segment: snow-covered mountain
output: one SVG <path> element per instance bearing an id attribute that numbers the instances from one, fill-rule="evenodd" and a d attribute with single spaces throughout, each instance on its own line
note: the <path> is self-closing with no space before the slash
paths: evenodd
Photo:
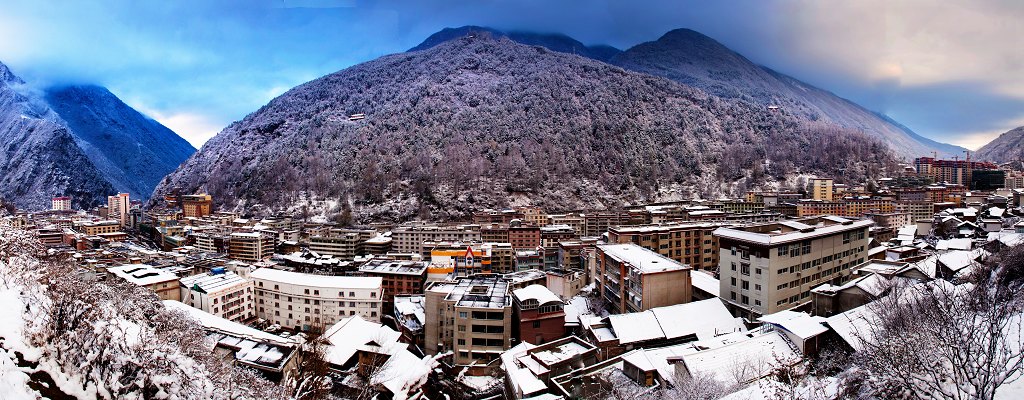
<path id="1" fill-rule="evenodd" d="M 677 29 L 667 33 L 655 41 L 639 44 L 613 57 L 609 62 L 627 69 L 665 77 L 695 87 L 724 98 L 736 98 L 786 109 L 792 113 L 809 119 L 827 121 L 843 127 L 863 131 L 887 143 L 897 155 L 909 158 L 931 155 L 932 150 L 942 155 L 959 155 L 964 149 L 960 147 L 938 142 L 922 137 L 887 117 L 868 110 L 855 103 L 781 73 L 756 64 L 706 35 L 687 29 Z"/>
<path id="2" fill-rule="evenodd" d="M 185 140 L 158 122 L 140 113 L 126 104 L 105 88 L 92 85 L 62 86 L 46 89 L 46 100 L 53 110 L 67 123 L 75 137 L 78 145 L 105 177 L 117 190 L 128 192 L 135 198 L 147 198 L 162 178 L 175 169 L 195 152 L 195 148 Z"/>
<path id="3" fill-rule="evenodd" d="M 39 91 L 16 76 L 4 65 L 0 63 L 0 142 L 4 146 L 0 156 L 0 196 L 26 209 L 43 209 L 49 207 L 51 196 L 70 195 L 76 207 L 89 207 L 102 202 L 105 196 L 118 192 L 127 192 L 136 198 L 146 199 L 160 180 L 194 152 L 194 148 L 173 132 L 128 106 L 104 88 L 96 86 L 63 86 Z"/>
<path id="4" fill-rule="evenodd" d="M 299 85 L 215 136 L 156 189 L 157 197 L 176 187 L 186 192 L 205 189 L 229 206 L 236 202 L 245 207 L 287 207 L 310 197 L 333 200 L 342 215 L 350 211 L 358 218 L 463 217 L 474 208 L 507 206 L 521 200 L 555 210 L 619 206 L 627 202 L 682 196 L 719 195 L 736 181 L 750 186 L 771 179 L 783 179 L 800 170 L 858 179 L 877 172 L 892 161 L 891 154 L 882 143 L 853 131 L 812 121 L 741 99 L 723 99 L 664 78 L 630 71 L 599 61 L 487 35 L 469 35 L 422 50 L 385 56 Z"/>
<path id="5" fill-rule="evenodd" d="M 975 155 L 976 159 L 998 162 L 1008 162 L 1024 160 L 1024 127 L 1018 127 L 1004 133 L 979 149 Z"/>

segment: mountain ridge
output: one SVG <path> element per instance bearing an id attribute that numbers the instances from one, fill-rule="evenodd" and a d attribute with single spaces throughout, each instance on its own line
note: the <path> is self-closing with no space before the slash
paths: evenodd
<path id="1" fill-rule="evenodd" d="M 40 90 L 31 88 L 5 65 L 0 62 L 0 141 L 6 145 L 0 156 L 0 195 L 24 209 L 49 209 L 51 196 L 71 195 L 75 208 L 87 208 L 103 203 L 107 196 L 121 191 L 131 193 L 134 198 L 147 198 L 160 180 L 195 151 L 191 146 L 172 131 L 128 106 L 106 89 L 95 85 L 63 85 Z"/>
<path id="2" fill-rule="evenodd" d="M 977 150 L 974 154 L 976 159 L 990 161 L 1000 163 L 1016 161 L 1021 161 L 1024 157 L 1024 125 L 1010 130 L 1001 134 L 997 137 Z"/>
<path id="3" fill-rule="evenodd" d="M 615 56 L 609 62 L 624 68 L 669 78 L 688 85 L 700 88 L 720 97 L 745 99 L 768 106 L 787 107 L 792 112 L 814 120 L 823 119 L 847 128 L 861 130 L 886 142 L 898 154 L 906 158 L 929 155 L 932 151 L 954 156 L 965 149 L 926 138 L 889 118 L 867 109 L 854 102 L 775 70 L 756 64 L 712 38 L 693 30 L 683 28 L 669 31 L 656 40 L 638 44 Z"/>
<path id="4" fill-rule="evenodd" d="M 867 176 L 892 163 L 891 153 L 883 145 L 856 132 L 804 120 L 745 101 L 725 100 L 667 79 L 626 70 L 600 61 L 518 43 L 508 38 L 476 35 L 446 41 L 424 50 L 383 56 L 299 85 L 220 132 L 156 188 L 153 200 L 176 188 L 188 193 L 204 188 L 228 207 L 270 210 L 297 204 L 311 205 L 310 198 L 337 201 L 332 213 L 397 220 L 418 217 L 460 218 L 479 207 L 503 207 L 523 200 L 552 209 L 619 207 L 628 202 L 667 197 L 714 196 L 734 183 L 757 184 L 767 175 L 786 177 L 798 170 L 840 175 L 843 170 L 849 179 Z M 349 119 L 349 114 L 365 114 L 365 119 Z"/>

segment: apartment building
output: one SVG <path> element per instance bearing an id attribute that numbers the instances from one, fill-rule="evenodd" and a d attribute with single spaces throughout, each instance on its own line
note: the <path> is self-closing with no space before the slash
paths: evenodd
<path id="1" fill-rule="evenodd" d="M 797 201 L 797 216 L 802 217 L 806 217 L 820 215 L 846 215 L 846 205 L 842 202 L 817 200 L 811 199 Z"/>
<path id="2" fill-rule="evenodd" d="M 71 211 L 71 198 L 66 196 L 60 196 L 58 197 L 53 197 L 51 202 L 52 204 L 52 210 L 57 211 Z"/>
<path id="3" fill-rule="evenodd" d="M 331 325 L 348 316 L 359 315 L 366 320 L 379 323 L 382 311 L 383 285 L 381 277 L 323 276 L 265 268 L 259 268 L 249 275 L 255 284 L 257 315 L 258 317 L 292 329 L 305 331 L 321 329 Z"/>
<path id="4" fill-rule="evenodd" d="M 509 233 L 507 225 L 500 225 L 493 224 L 491 225 L 481 226 L 481 242 L 500 243 L 509 243 Z"/>
<path id="5" fill-rule="evenodd" d="M 230 241 L 230 236 L 216 233 L 200 232 L 198 233 L 193 233 L 190 235 L 193 241 L 193 246 L 201 251 L 211 253 L 228 253 Z"/>
<path id="6" fill-rule="evenodd" d="M 668 224 L 612 228 L 608 230 L 608 243 L 632 243 L 648 249 L 698 270 L 716 271 L 718 267 L 718 241 L 712 234 L 716 228 L 729 225 L 722 223 L 674 223 Z"/>
<path id="7" fill-rule="evenodd" d="M 853 220 L 832 216 L 821 216 L 745 227 L 719 228 L 714 231 L 720 245 L 720 296 L 735 314 L 751 321 L 761 316 L 800 306 L 809 302 L 811 289 L 823 283 L 840 284 L 850 275 L 850 268 L 867 260 L 868 240 L 868 229 L 875 224 L 870 220 Z"/>
<path id="8" fill-rule="evenodd" d="M 429 255 L 428 280 L 440 280 L 447 279 L 450 275 L 465 276 L 480 273 L 506 273 L 516 271 L 517 266 L 516 252 L 509 243 L 478 243 L 466 244 L 457 242 L 453 243 L 443 242 L 438 243 L 430 242 L 424 242 L 422 252 Z"/>
<path id="9" fill-rule="evenodd" d="M 430 226 L 413 226 L 397 227 L 392 230 L 392 250 L 399 253 L 408 253 L 419 252 L 424 241 L 443 242 L 461 242 L 468 243 L 481 241 L 480 231 L 480 227 L 476 225 L 446 226 Z"/>
<path id="10" fill-rule="evenodd" d="M 378 277 L 382 279 L 383 295 L 383 303 L 382 310 L 389 315 L 393 312 L 394 296 L 402 294 L 419 294 L 423 292 L 427 277 L 427 263 L 422 261 L 382 260 L 371 260 L 359 267 L 359 271 L 368 276 Z"/>
<path id="11" fill-rule="evenodd" d="M 191 276 L 180 279 L 180 294 L 181 302 L 221 318 L 236 322 L 245 322 L 256 318 L 254 303 L 254 286 L 252 281 L 241 277 L 223 267 L 215 267 L 210 272 Z"/>
<path id="12" fill-rule="evenodd" d="M 113 196 L 108 196 L 107 212 L 108 218 L 117 220 L 122 227 L 128 226 L 129 218 L 130 202 L 129 193 L 120 193 Z"/>
<path id="13" fill-rule="evenodd" d="M 913 224 L 915 220 L 911 219 L 911 214 L 904 212 L 876 213 L 872 212 L 864 215 L 865 217 L 874 221 L 876 226 L 893 229 L 898 229 L 905 226 Z"/>
<path id="14" fill-rule="evenodd" d="M 212 196 L 208 194 L 199 194 L 195 195 L 185 195 L 181 196 L 182 213 L 184 217 L 202 218 L 208 216 L 212 213 Z"/>
<path id="15" fill-rule="evenodd" d="M 181 300 L 177 275 L 145 264 L 131 264 L 107 268 L 107 273 L 116 278 L 135 285 L 146 288 L 156 293 L 161 300 L 172 300 L 179 301 Z"/>
<path id="16" fill-rule="evenodd" d="M 565 336 L 565 321 L 564 303 L 560 298 L 545 286 L 535 284 L 518 289 L 512 290 L 514 311 L 513 325 L 515 329 L 515 337 L 520 341 L 537 345 L 549 342 Z"/>
<path id="17" fill-rule="evenodd" d="M 634 243 L 597 245 L 595 256 L 598 274 L 597 278 L 601 296 L 606 301 L 610 312 L 617 313 L 641 312 L 652 308 L 687 303 L 692 299 L 692 283 L 690 275 L 691 267 L 635 244 Z"/>
<path id="18" fill-rule="evenodd" d="M 103 220 L 105 221 L 85 222 L 81 223 L 79 230 L 86 235 L 93 236 L 104 234 L 109 234 L 119 232 L 121 231 L 121 226 L 118 220 Z"/>
<path id="19" fill-rule="evenodd" d="M 308 244 L 309 249 L 319 254 L 330 255 L 334 256 L 343 260 L 353 260 L 356 256 L 365 254 L 365 242 L 377 236 L 376 231 L 372 230 L 350 229 L 329 229 L 310 236 Z"/>
<path id="20" fill-rule="evenodd" d="M 808 191 L 811 195 L 811 199 L 829 202 L 833 200 L 833 179 L 827 178 L 811 178 L 808 183 Z"/>
<path id="21" fill-rule="evenodd" d="M 429 284 L 425 294 L 425 311 L 426 315 L 425 338 L 425 352 L 430 355 L 451 351 L 454 355 L 454 364 L 458 366 L 467 366 L 471 365 L 484 366 L 498 358 L 500 354 L 511 347 L 513 310 L 511 302 L 510 280 L 495 274 L 479 274 L 471 276 L 457 278 L 453 281 L 435 282 Z"/>
<path id="22" fill-rule="evenodd" d="M 274 239 L 267 235 L 259 233 L 249 232 L 237 232 L 231 234 L 228 249 L 229 256 L 233 259 L 244 261 L 255 262 L 270 258 L 273 254 L 274 250 Z"/>
<path id="23" fill-rule="evenodd" d="M 603 212 L 599 213 L 591 213 L 583 214 L 585 228 L 583 232 L 578 232 L 581 236 L 596 237 L 603 234 L 613 227 L 621 226 L 630 222 L 630 216 L 628 212 Z"/>
<path id="24" fill-rule="evenodd" d="M 508 229 L 508 242 L 517 250 L 533 250 L 541 245 L 541 232 L 539 227 L 534 225 L 525 225 L 513 223 Z"/>
<path id="25" fill-rule="evenodd" d="M 999 166 L 993 163 L 963 160 L 943 160 L 930 157 L 921 157 L 914 160 L 914 167 L 918 174 L 931 177 L 936 182 L 946 182 L 959 185 L 969 186 L 971 182 L 973 172 L 979 170 L 997 170 Z"/>

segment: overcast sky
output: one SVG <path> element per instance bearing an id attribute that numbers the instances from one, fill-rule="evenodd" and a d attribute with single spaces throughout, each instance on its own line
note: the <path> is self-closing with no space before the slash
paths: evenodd
<path id="1" fill-rule="evenodd" d="M 41 86 L 62 83 L 96 83 L 107 87 L 131 106 L 159 120 L 198 147 L 226 125 L 241 118 L 297 84 L 379 56 L 408 49 L 442 28 L 481 24 L 501 29 L 564 33 L 588 44 L 608 44 L 623 48 L 654 39 L 673 28 L 690 28 L 709 35 L 754 61 L 887 114 L 926 137 L 971 148 L 978 147 L 1000 133 L 1024 123 L 1024 0 L 954 1 L 826 1 L 804 0 L 705 2 L 701 1 L 468 1 L 381 1 L 333 0 L 273 1 L 149 1 L 121 0 L 57 2 L 34 0 L 7 0 L 0 14 L 0 59 L 24 79 Z"/>

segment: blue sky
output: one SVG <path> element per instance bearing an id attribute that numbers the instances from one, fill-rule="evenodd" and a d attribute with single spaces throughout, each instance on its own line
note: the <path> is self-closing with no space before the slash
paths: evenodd
<path id="1" fill-rule="evenodd" d="M 840 1 L 785 0 L 709 2 L 699 1 L 532 1 L 360 1 L 356 0 L 248 1 L 15 1 L 5 1 L 0 18 L 0 59 L 26 80 L 39 86 L 62 83 L 94 83 L 104 85 L 132 106 L 164 123 L 197 146 L 234 120 L 238 120 L 295 85 L 379 56 L 406 50 L 444 27 L 479 25 L 511 30 L 565 33 L 587 44 L 608 44 L 623 48 L 654 39 L 670 29 L 687 27 L 705 33 L 753 60 L 889 115 L 923 135 L 974 149 L 999 133 L 1024 124 L 1024 47 L 1018 43 L 1024 35 L 1024 2 L 1007 0 L 960 1 L 886 0 Z"/>

